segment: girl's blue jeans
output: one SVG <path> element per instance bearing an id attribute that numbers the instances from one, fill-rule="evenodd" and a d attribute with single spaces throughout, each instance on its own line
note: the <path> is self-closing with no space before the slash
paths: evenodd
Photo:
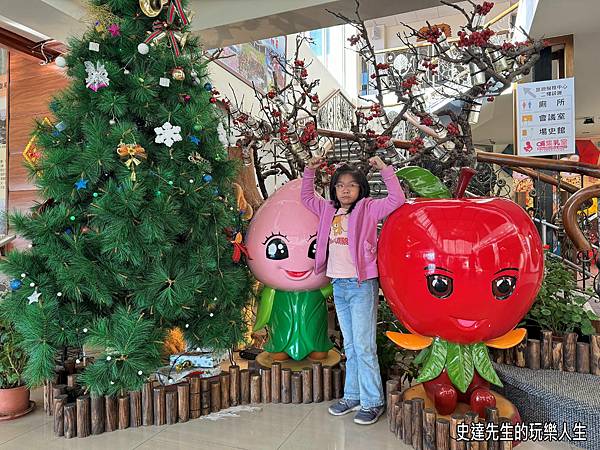
<path id="1" fill-rule="evenodd" d="M 377 355 L 376 332 L 379 285 L 377 278 L 366 280 L 358 284 L 357 278 L 332 278 L 334 302 L 344 341 L 344 351 L 347 359 L 344 392 L 344 398 L 350 400 L 359 400 L 362 408 L 370 408 L 383 405 L 384 401 L 382 383 Z"/>

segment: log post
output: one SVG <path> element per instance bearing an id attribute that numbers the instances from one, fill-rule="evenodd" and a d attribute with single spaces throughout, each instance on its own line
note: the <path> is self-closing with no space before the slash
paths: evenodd
<path id="1" fill-rule="evenodd" d="M 412 400 L 412 445 L 414 449 L 418 450 L 422 450 L 423 438 L 423 422 L 424 400 L 425 399 L 417 398 Z"/>
<path id="2" fill-rule="evenodd" d="M 86 396 L 81 396 L 76 399 L 77 425 L 77 437 L 83 438 L 89 436 L 91 432 L 91 421 L 90 400 L 90 396 L 84 395 Z"/>
<path id="3" fill-rule="evenodd" d="M 465 425 L 467 425 L 469 431 L 468 434 L 469 439 L 468 450 L 479 450 L 479 441 L 472 441 L 472 428 L 473 424 L 477 423 L 479 418 L 477 413 L 470 411 L 465 414 L 464 421 Z"/>
<path id="4" fill-rule="evenodd" d="M 600 334 L 595 334 L 590 336 L 590 373 L 596 375 L 600 375 Z"/>
<path id="5" fill-rule="evenodd" d="M 504 363 L 507 365 L 514 365 L 514 348 L 508 348 L 503 350 L 504 354 Z"/>
<path id="6" fill-rule="evenodd" d="M 312 367 L 312 379 L 313 401 L 315 403 L 319 403 L 323 401 L 323 381 L 322 366 L 321 362 L 313 362 Z"/>
<path id="7" fill-rule="evenodd" d="M 250 373 L 247 368 L 240 371 L 241 389 L 241 404 L 246 405 L 250 403 Z"/>
<path id="8" fill-rule="evenodd" d="M 514 347 L 514 364 L 518 367 L 526 367 L 526 354 L 528 337 L 527 339 L 527 332 L 522 341 Z"/>
<path id="9" fill-rule="evenodd" d="M 563 339 L 563 348 L 564 366 L 564 370 L 568 372 L 575 372 L 576 368 L 576 362 L 577 340 L 577 333 L 572 332 L 570 333 L 566 333 Z"/>
<path id="10" fill-rule="evenodd" d="M 323 397 L 325 401 L 331 401 L 333 397 L 332 390 L 332 370 L 331 366 L 325 365 L 327 366 L 323 366 Z"/>
<path id="11" fill-rule="evenodd" d="M 71 374 L 67 375 L 67 387 L 69 387 L 73 388 L 77 386 L 77 378 L 78 374 L 76 373 Z"/>
<path id="12" fill-rule="evenodd" d="M 578 342 L 577 345 L 577 372 L 582 373 L 590 373 L 590 347 L 588 343 Z"/>
<path id="13" fill-rule="evenodd" d="M 430 408 L 424 409 L 423 430 L 423 450 L 436 450 L 436 411 Z"/>
<path id="14" fill-rule="evenodd" d="M 341 373 L 341 369 L 336 367 L 332 369 L 333 391 L 333 397 L 336 399 L 342 398 L 343 394 L 342 387 Z"/>
<path id="15" fill-rule="evenodd" d="M 230 407 L 230 375 L 227 371 L 220 374 L 220 379 L 221 401 L 221 409 L 226 409 Z"/>
<path id="16" fill-rule="evenodd" d="M 198 393 L 191 393 L 192 385 L 190 385 L 190 417 L 193 419 L 200 417 L 202 415 L 209 415 L 211 406 L 210 400 L 211 400 L 211 383 L 209 379 L 201 379 L 199 386 L 200 390 Z M 198 388 L 195 385 L 194 388 Z"/>
<path id="17" fill-rule="evenodd" d="M 512 444 L 513 440 L 512 439 L 509 439 L 505 440 L 500 440 L 499 443 L 499 450 L 512 450 Z M 508 430 L 513 430 L 511 421 L 510 419 L 505 417 L 501 417 L 500 420 L 501 427 L 504 423 Z M 514 432 L 511 432 L 510 435 L 514 435 Z M 502 437 L 502 434 L 499 434 L 500 438 Z"/>
<path id="18" fill-rule="evenodd" d="M 492 423 L 497 426 L 499 423 L 499 412 L 497 408 L 493 407 L 488 407 L 490 408 L 486 408 L 486 423 Z M 499 441 L 492 438 L 494 437 L 490 437 L 487 441 L 488 445 L 487 444 L 488 450 L 498 450 L 499 446 Z"/>
<path id="19" fill-rule="evenodd" d="M 493 361 L 499 364 L 505 364 L 504 351 L 501 349 L 492 348 L 491 350 Z"/>
<path id="20" fill-rule="evenodd" d="M 125 429 L 129 427 L 130 409 L 129 396 L 119 396 L 118 399 L 118 429 Z"/>
<path id="21" fill-rule="evenodd" d="M 154 423 L 153 404 L 153 385 L 152 381 L 147 381 L 142 388 L 142 421 L 144 426 L 150 426 Z"/>
<path id="22" fill-rule="evenodd" d="M 291 403 L 292 385 L 291 387 L 292 371 L 288 368 L 284 368 L 281 372 L 282 385 L 281 388 L 281 402 L 285 404 Z"/>
<path id="23" fill-rule="evenodd" d="M 189 392 L 190 390 L 190 386 L 188 382 L 177 384 L 178 411 L 178 416 L 179 422 L 185 423 L 189 420 L 190 404 L 190 396 Z"/>
<path id="24" fill-rule="evenodd" d="M 403 402 L 403 431 L 404 443 L 408 445 L 412 445 L 412 401 L 408 400 Z"/>
<path id="25" fill-rule="evenodd" d="M 537 370 L 540 369 L 541 362 L 540 349 L 540 341 L 536 339 L 528 339 L 527 344 L 527 367 L 533 370 Z"/>
<path id="26" fill-rule="evenodd" d="M 402 401 L 400 400 L 395 404 L 391 413 L 393 416 L 393 420 L 395 428 L 394 432 L 396 439 L 400 440 L 403 439 L 403 418 Z"/>
<path id="27" fill-rule="evenodd" d="M 299 373 L 292 373 L 292 398 L 291 400 L 293 404 L 298 404 L 302 403 L 302 375 Z"/>
<path id="28" fill-rule="evenodd" d="M 130 421 L 130 427 L 135 428 L 142 426 L 142 391 L 129 391 L 129 397 Z"/>
<path id="29" fill-rule="evenodd" d="M 450 423 L 447 419 L 440 418 L 436 420 L 436 450 L 449 450 L 450 436 Z"/>
<path id="30" fill-rule="evenodd" d="M 230 406 L 237 406 L 241 404 L 240 389 L 241 385 L 240 380 L 240 367 L 236 365 L 232 365 L 229 369 L 230 377 Z"/>
<path id="31" fill-rule="evenodd" d="M 178 397 L 177 388 L 172 388 L 166 391 L 166 424 L 171 425 L 177 423 L 178 419 Z"/>
<path id="32" fill-rule="evenodd" d="M 118 409 L 117 398 L 113 396 L 105 396 L 105 432 L 111 432 L 117 430 L 118 426 Z"/>
<path id="33" fill-rule="evenodd" d="M 277 362 L 273 362 L 271 368 L 271 398 L 273 403 L 281 403 L 281 389 L 282 391 L 281 382 L 281 363 Z"/>
<path id="34" fill-rule="evenodd" d="M 555 370 L 563 370 L 563 342 L 553 342 L 552 347 L 552 368 Z"/>
<path id="35" fill-rule="evenodd" d="M 210 384 L 210 405 L 211 405 L 210 409 L 211 413 L 213 412 L 217 412 L 221 410 L 221 383 L 218 381 L 212 381 Z"/>
<path id="36" fill-rule="evenodd" d="M 52 398 L 56 398 L 57 396 L 62 395 L 67 393 L 67 385 L 63 384 L 55 384 L 57 385 L 53 385 L 53 390 L 52 388 L 53 393 L 52 394 Z"/>
<path id="37" fill-rule="evenodd" d="M 552 348 L 553 350 L 552 341 L 552 332 L 547 330 L 542 331 L 541 354 L 541 369 L 550 369 L 552 366 Z"/>
<path id="38" fill-rule="evenodd" d="M 262 403 L 271 403 L 271 368 L 263 368 L 261 376 L 262 376 L 261 380 L 262 384 L 261 387 L 261 395 Z"/>
<path id="39" fill-rule="evenodd" d="M 250 387 L 250 404 L 257 404 L 261 403 L 261 375 L 256 374 L 251 376 Z"/>
<path id="40" fill-rule="evenodd" d="M 64 406 L 64 434 L 65 438 L 69 439 L 77 436 L 77 424 L 76 403 L 69 403 Z"/>
<path id="41" fill-rule="evenodd" d="M 154 425 L 159 426 L 166 424 L 166 394 L 165 390 L 163 386 L 157 386 L 153 388 L 154 406 Z"/>
<path id="42" fill-rule="evenodd" d="M 302 393 L 303 403 L 307 404 L 308 403 L 312 403 L 313 399 L 312 372 L 312 368 L 308 367 L 302 368 Z"/>
<path id="43" fill-rule="evenodd" d="M 105 400 L 104 396 L 91 395 L 91 434 L 94 435 L 102 434 L 105 430 L 105 422 L 106 418 L 105 409 Z"/>
<path id="44" fill-rule="evenodd" d="M 53 397 L 53 407 L 54 425 L 53 429 L 56 436 L 64 436 L 64 408 L 68 397 L 64 394 L 59 394 Z"/>
<path id="45" fill-rule="evenodd" d="M 54 383 L 49 380 L 45 380 L 43 387 L 43 392 L 44 412 L 48 415 L 53 415 L 53 408 L 54 404 L 53 400 L 54 390 Z"/>
<path id="46" fill-rule="evenodd" d="M 391 432 L 396 432 L 396 419 L 393 413 L 395 407 L 398 403 L 400 401 L 401 395 L 399 391 L 394 391 L 387 394 L 389 399 L 387 405 L 388 424 Z"/>

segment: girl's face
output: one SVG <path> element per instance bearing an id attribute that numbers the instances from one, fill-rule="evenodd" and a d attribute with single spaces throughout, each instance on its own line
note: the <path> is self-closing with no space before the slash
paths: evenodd
<path id="1" fill-rule="evenodd" d="M 358 199 L 360 191 L 360 187 L 358 182 L 354 178 L 351 174 L 342 174 L 338 179 L 335 185 L 336 195 L 339 201 L 342 208 L 350 208 Z"/>

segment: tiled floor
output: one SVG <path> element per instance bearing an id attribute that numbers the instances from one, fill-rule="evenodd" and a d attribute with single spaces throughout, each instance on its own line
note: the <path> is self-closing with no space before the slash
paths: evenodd
<path id="1" fill-rule="evenodd" d="M 377 424 L 370 426 L 360 426 L 353 423 L 352 416 L 334 417 L 327 414 L 327 403 L 310 405 L 268 405 L 255 412 L 243 412 L 238 416 L 215 421 L 197 419 L 184 424 L 158 427 L 145 427 L 123 430 L 82 439 L 78 438 L 68 439 L 55 437 L 52 428 L 52 417 L 44 416 L 42 408 L 38 407 L 33 413 L 16 421 L 0 422 L 0 449 L 83 449 L 87 450 L 156 449 L 208 449 L 212 450 L 241 449 L 283 449 L 287 450 L 354 449 L 358 450 L 409 449 L 394 437 L 388 430 L 387 420 L 383 416 Z M 526 442 L 519 446 L 519 450 L 568 450 L 572 448 L 568 443 L 538 443 Z M 35 391 L 31 397 L 40 405 L 41 391 Z"/>

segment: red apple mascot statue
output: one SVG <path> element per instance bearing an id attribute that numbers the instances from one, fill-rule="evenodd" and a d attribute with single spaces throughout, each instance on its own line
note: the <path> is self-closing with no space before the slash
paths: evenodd
<path id="1" fill-rule="evenodd" d="M 496 399 L 489 383 L 502 386 L 490 360 L 487 347 L 509 348 L 521 342 L 526 330 L 514 328 L 532 305 L 540 287 L 543 275 L 543 249 L 535 226 L 524 210 L 512 201 L 500 198 L 461 198 L 474 171 L 463 168 L 454 199 L 418 198 L 408 202 L 387 219 L 381 234 L 378 253 L 380 281 L 387 300 L 394 314 L 411 333 L 388 333 L 388 337 L 401 347 L 423 351 L 417 358 L 422 365 L 417 381 L 422 382 L 426 393 L 440 414 L 452 414 L 459 401 L 468 404 L 473 411 L 485 418 L 485 408 L 496 406 Z M 407 172 L 418 168 L 405 168 Z"/>

